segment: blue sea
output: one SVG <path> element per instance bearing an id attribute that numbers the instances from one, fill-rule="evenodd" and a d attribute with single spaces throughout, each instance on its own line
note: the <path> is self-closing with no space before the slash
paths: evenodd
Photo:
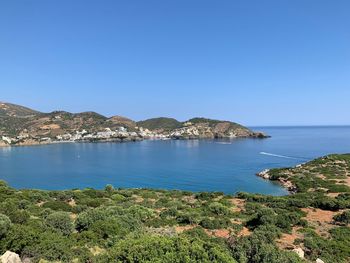
<path id="1" fill-rule="evenodd" d="M 350 127 L 346 126 L 340 127 L 253 127 L 254 130 L 263 131 L 273 137 L 266 139 L 201 140 L 184 140 L 149 141 L 121 143 L 72 143 L 22 147 L 0 148 L 0 179 L 5 181 L 11 186 L 17 188 L 28 188 L 57 190 L 90 187 L 100 189 L 111 183 L 115 188 L 138 188 L 177 189 L 195 191 L 219 191 L 231 194 L 241 191 L 277 195 L 287 194 L 286 190 L 274 183 L 259 178 L 254 174 L 267 168 L 293 166 L 330 153 L 350 153 Z"/>

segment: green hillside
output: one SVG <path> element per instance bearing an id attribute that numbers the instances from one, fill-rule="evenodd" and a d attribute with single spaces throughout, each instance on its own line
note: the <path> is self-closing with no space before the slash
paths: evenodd
<path id="1" fill-rule="evenodd" d="M 182 123 L 173 118 L 161 117 L 157 118 L 153 118 L 137 122 L 137 124 L 138 126 L 152 130 L 162 129 L 165 130 L 170 130 L 174 129 L 179 128 L 182 126 Z"/>
<path id="2" fill-rule="evenodd" d="M 200 117 L 196 117 L 191 119 L 190 119 L 186 122 L 190 122 L 194 124 L 203 123 L 208 123 L 210 127 L 213 127 L 217 125 L 217 124 L 224 123 L 229 123 L 232 128 L 242 128 L 246 129 L 247 128 L 237 123 L 229 121 L 217 120 Z"/>

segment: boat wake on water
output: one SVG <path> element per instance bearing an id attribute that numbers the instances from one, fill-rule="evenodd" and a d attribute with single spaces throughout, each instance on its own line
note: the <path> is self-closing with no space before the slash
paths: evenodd
<path id="1" fill-rule="evenodd" d="M 264 152 L 260 152 L 260 154 L 265 155 L 276 157 L 289 159 L 302 160 L 310 160 L 309 158 L 299 157 L 288 156 L 276 154 Z"/>

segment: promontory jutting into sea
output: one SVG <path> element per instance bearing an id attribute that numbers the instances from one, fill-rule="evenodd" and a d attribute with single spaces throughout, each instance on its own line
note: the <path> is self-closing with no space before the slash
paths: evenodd
<path id="1" fill-rule="evenodd" d="M 22 106 L 0 102 L 0 117 L 2 121 L 0 128 L 0 146 L 15 145 L 21 145 L 44 144 L 58 142 L 81 142 L 114 141 L 133 141 L 147 139 L 202 139 L 225 138 L 241 138 L 245 137 L 258 138 L 268 137 L 261 132 L 255 132 L 243 126 L 233 122 L 214 120 L 203 118 L 194 118 L 184 122 L 180 122 L 175 119 L 169 118 L 155 118 L 137 122 L 121 116 L 106 117 L 94 112 L 86 112 L 74 114 L 63 111 L 56 111 L 49 113 L 42 113 Z"/>

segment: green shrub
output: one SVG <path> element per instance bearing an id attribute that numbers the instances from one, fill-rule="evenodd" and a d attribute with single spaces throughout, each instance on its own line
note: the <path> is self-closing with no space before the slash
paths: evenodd
<path id="1" fill-rule="evenodd" d="M 97 198 L 91 198 L 87 197 L 83 199 L 79 199 L 79 201 L 77 203 L 78 205 L 83 206 L 91 207 L 96 208 L 100 206 L 107 201 L 105 199 Z"/>
<path id="2" fill-rule="evenodd" d="M 96 234 L 99 240 L 105 240 L 111 237 L 116 236 L 120 237 L 121 236 L 128 233 L 128 229 L 123 227 L 123 224 L 116 218 L 110 218 L 103 220 L 99 220 L 93 223 L 89 229 L 90 230 Z"/>
<path id="3" fill-rule="evenodd" d="M 217 215 L 227 215 L 231 212 L 230 211 L 227 207 L 222 204 L 217 202 L 214 202 L 209 204 L 209 210 L 213 213 Z"/>
<path id="4" fill-rule="evenodd" d="M 198 213 L 194 212 L 186 212 L 184 213 L 179 213 L 176 219 L 179 224 L 195 224 L 199 222 L 200 218 Z"/>
<path id="5" fill-rule="evenodd" d="M 215 219 L 204 218 L 200 223 L 201 226 L 208 229 L 220 229 L 229 227 L 231 225 L 231 221 L 227 218 L 213 218 Z"/>
<path id="6" fill-rule="evenodd" d="M 104 190 L 109 194 L 110 194 L 114 191 L 114 187 L 110 184 L 108 184 L 106 185 Z"/>
<path id="7" fill-rule="evenodd" d="M 74 255 L 73 253 L 74 249 L 73 243 L 71 239 L 65 237 L 60 234 L 48 231 L 46 231 L 39 234 L 37 239 L 33 242 L 24 247 L 21 254 L 36 259 L 35 261 L 39 261 L 39 259 L 44 259 L 52 261 L 72 262 Z"/>
<path id="8" fill-rule="evenodd" d="M 261 225 L 275 225 L 277 222 L 277 215 L 273 209 L 269 208 L 262 208 L 256 213 L 252 219 L 247 222 L 247 226 L 254 228 Z"/>
<path id="9" fill-rule="evenodd" d="M 350 245 L 348 237 L 350 233 L 349 228 L 344 228 L 337 230 L 332 230 L 331 233 L 333 239 L 323 238 L 314 233 L 309 232 L 304 240 L 304 244 L 305 248 L 309 251 L 309 257 L 314 260 L 317 258 L 320 258 L 326 262 L 348 262 L 350 255 Z"/>
<path id="10" fill-rule="evenodd" d="M 176 217 L 178 214 L 178 212 L 176 208 L 171 208 L 161 211 L 160 216 L 163 219 L 170 217 Z"/>
<path id="11" fill-rule="evenodd" d="M 73 227 L 73 223 L 68 213 L 66 212 L 54 212 L 46 217 L 45 221 L 46 225 L 59 232 L 63 234 L 63 235 L 67 235 L 71 234 L 74 228 Z"/>
<path id="12" fill-rule="evenodd" d="M 91 198 L 102 198 L 106 197 L 106 193 L 103 191 L 96 190 L 91 188 L 87 188 L 82 191 L 83 194 Z"/>
<path id="13" fill-rule="evenodd" d="M 119 242 L 106 256 L 101 256 L 98 260 L 98 262 L 158 262 L 171 263 L 194 262 L 200 262 L 207 263 L 211 262 L 234 263 L 236 262 L 231 256 L 229 251 L 224 247 L 212 242 L 205 242 L 197 238 L 191 239 L 184 237 L 175 237 L 149 236 L 142 236 L 138 238 L 132 237 Z"/>
<path id="14" fill-rule="evenodd" d="M 341 223 L 346 224 L 350 224 L 350 210 L 347 210 L 340 214 L 335 215 L 333 218 L 335 221 Z"/>
<path id="15" fill-rule="evenodd" d="M 107 216 L 105 212 L 100 210 L 95 209 L 92 209 L 85 211 L 78 215 L 77 219 L 76 220 L 76 229 L 79 231 L 88 230 L 91 225 L 95 222 L 99 220 L 104 220 Z"/>
<path id="16" fill-rule="evenodd" d="M 271 263 L 290 263 L 305 262 L 298 257 L 296 253 L 292 252 L 288 252 L 280 250 L 274 245 L 274 239 L 279 236 L 279 231 L 275 226 L 271 225 L 265 225 L 255 229 L 255 231 L 250 236 L 234 238 L 229 241 L 229 243 L 232 249 L 233 256 L 238 262 L 247 263 L 258 263 L 262 262 Z"/>
<path id="17" fill-rule="evenodd" d="M 51 196 L 52 196 L 57 199 L 55 200 L 67 202 L 71 200 L 73 198 L 74 194 L 70 191 L 53 191 L 55 192 L 51 192 Z"/>
<path id="18" fill-rule="evenodd" d="M 18 204 L 18 208 L 21 209 L 27 209 L 30 205 L 31 203 L 27 200 L 23 199 L 25 200 L 20 200 Z"/>
<path id="19" fill-rule="evenodd" d="M 38 240 L 42 231 L 42 229 L 39 230 L 32 227 L 32 226 L 13 224 L 8 233 L 4 239 L 0 239 L 1 241 L 1 250 L 4 251 L 9 250 L 14 252 L 20 255 L 23 255 L 23 250 L 34 243 Z"/>
<path id="20" fill-rule="evenodd" d="M 120 194 L 116 193 L 117 194 L 113 194 L 111 197 L 112 200 L 117 202 L 121 202 L 125 200 L 126 198 L 126 197 Z"/>
<path id="21" fill-rule="evenodd" d="M 200 192 L 202 193 L 197 193 L 195 196 L 196 199 L 207 201 L 208 200 L 213 199 L 224 194 L 220 193 L 221 192 Z"/>
<path id="22" fill-rule="evenodd" d="M 30 217 L 29 213 L 25 210 L 14 210 L 16 211 L 12 211 L 9 215 L 9 217 L 13 223 L 20 224 L 24 224 L 28 221 Z"/>
<path id="23" fill-rule="evenodd" d="M 49 208 L 56 211 L 60 211 L 71 212 L 72 208 L 70 205 L 65 202 L 61 201 L 48 201 L 41 206 L 44 208 Z"/>
<path id="24" fill-rule="evenodd" d="M 126 213 L 138 220 L 144 222 L 149 219 L 153 217 L 154 217 L 155 214 L 154 214 L 153 210 L 150 209 L 142 206 L 136 205 L 134 205 L 127 209 Z"/>
<path id="25" fill-rule="evenodd" d="M 11 225 L 11 221 L 10 221 L 9 217 L 5 216 L 7 215 L 0 214 L 0 238 L 5 235 L 6 235 L 9 230 Z"/>

